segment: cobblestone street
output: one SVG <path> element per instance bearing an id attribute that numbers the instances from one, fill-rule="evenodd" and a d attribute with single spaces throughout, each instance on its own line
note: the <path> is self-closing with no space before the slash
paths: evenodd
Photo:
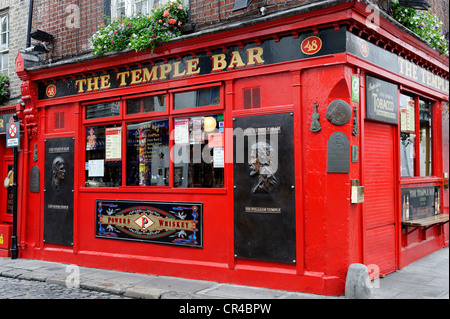
<path id="1" fill-rule="evenodd" d="M 129 298 L 109 293 L 72 288 L 66 288 L 65 286 L 43 282 L 0 277 L 0 299 L 129 299 Z"/>

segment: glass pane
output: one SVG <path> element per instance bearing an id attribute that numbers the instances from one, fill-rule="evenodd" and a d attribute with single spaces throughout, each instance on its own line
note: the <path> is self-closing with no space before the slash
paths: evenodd
<path id="1" fill-rule="evenodd" d="M 122 129 L 120 125 L 110 125 L 106 126 L 96 126 L 86 127 L 86 142 L 85 177 L 85 187 L 117 187 L 122 185 L 122 176 L 121 171 L 122 163 L 121 156 L 122 134 Z"/>
<path id="2" fill-rule="evenodd" d="M 420 176 L 432 176 L 432 144 L 431 113 L 431 102 L 420 100 L 420 132 L 419 136 L 420 142 Z"/>
<path id="3" fill-rule="evenodd" d="M 138 14 L 138 13 L 142 14 L 146 14 L 150 13 L 148 6 L 148 0 L 136 0 L 135 5 L 134 14 Z"/>
<path id="4" fill-rule="evenodd" d="M 106 117 L 118 116 L 120 113 L 120 103 L 119 101 L 115 101 L 113 102 L 103 103 L 92 105 L 86 106 L 86 119 L 90 119 Z"/>
<path id="5" fill-rule="evenodd" d="M 211 88 L 213 89 L 208 89 L 193 91 L 178 93 L 174 94 L 174 109 L 183 109 L 197 107 L 212 105 L 220 105 L 220 88 Z"/>
<path id="6" fill-rule="evenodd" d="M 0 42 L 1 44 L 0 49 L 3 50 L 9 49 L 8 48 L 8 33 L 3 33 L 0 38 Z"/>
<path id="7" fill-rule="evenodd" d="M 127 186 L 169 186 L 169 120 L 164 120 L 158 120 L 128 124 L 127 129 Z"/>
<path id="8" fill-rule="evenodd" d="M 224 187 L 224 147 L 223 134 L 224 136 L 223 114 L 212 115 L 177 119 L 174 120 L 174 135 L 175 143 L 173 149 L 174 175 L 174 186 L 186 188 L 200 187 L 205 188 L 215 188 Z"/>
<path id="9" fill-rule="evenodd" d="M 1 18 L 1 29 L 0 31 L 3 32 L 7 32 L 8 30 L 8 21 L 7 16 L 5 16 Z"/>
<path id="10" fill-rule="evenodd" d="M 165 95 L 161 95 L 159 96 L 154 96 L 142 98 L 134 99 L 127 100 L 127 114 L 133 114 L 144 113 L 164 111 L 165 109 Z"/>
<path id="11" fill-rule="evenodd" d="M 401 141 L 400 145 L 401 165 L 401 176 L 406 177 L 415 176 L 415 167 L 414 163 L 415 157 L 415 140 L 416 136 L 415 131 L 415 111 L 414 100 L 412 97 L 402 94 L 400 97 L 401 127 Z"/>
<path id="12" fill-rule="evenodd" d="M 119 17 L 125 15 L 126 15 L 125 1 L 119 1 L 121 0 L 117 1 L 116 16 Z"/>

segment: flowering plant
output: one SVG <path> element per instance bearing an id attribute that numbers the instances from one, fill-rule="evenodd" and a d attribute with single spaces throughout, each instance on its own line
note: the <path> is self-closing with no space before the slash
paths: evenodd
<path id="1" fill-rule="evenodd" d="M 0 106 L 4 106 L 3 105 L 9 98 L 10 93 L 9 78 L 7 75 L 0 73 Z"/>
<path id="2" fill-rule="evenodd" d="M 424 40 L 432 47 L 438 50 L 443 54 L 449 56 L 449 38 L 445 36 L 442 27 L 443 23 L 437 17 L 432 14 L 430 10 L 425 11 L 408 8 L 401 6 L 398 1 L 392 1 L 392 7 L 393 17 L 403 25 L 415 33 Z"/>
<path id="3" fill-rule="evenodd" d="M 100 55 L 112 51 L 120 51 L 129 48 L 139 51 L 149 49 L 154 50 L 157 45 L 164 44 L 170 39 L 181 35 L 181 26 L 188 21 L 188 9 L 184 8 L 180 0 L 176 0 L 154 8 L 149 15 L 138 13 L 132 17 L 124 17 L 116 18 L 107 25 L 102 24 L 99 29 L 92 37 L 93 55 Z"/>

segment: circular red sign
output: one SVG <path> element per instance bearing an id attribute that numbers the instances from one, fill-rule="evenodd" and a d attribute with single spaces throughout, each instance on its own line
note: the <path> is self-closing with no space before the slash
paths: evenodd
<path id="1" fill-rule="evenodd" d="M 322 41 L 319 37 L 315 36 L 311 36 L 303 40 L 301 44 L 301 49 L 304 54 L 311 55 L 318 53 L 322 47 Z"/>
<path id="2" fill-rule="evenodd" d="M 11 123 L 8 130 L 8 134 L 10 138 L 14 138 L 16 136 L 17 132 L 17 126 L 13 123 Z"/>
<path id="3" fill-rule="evenodd" d="M 53 84 L 52 84 L 48 86 L 46 90 L 46 95 L 50 98 L 55 96 L 56 94 L 56 86 Z"/>

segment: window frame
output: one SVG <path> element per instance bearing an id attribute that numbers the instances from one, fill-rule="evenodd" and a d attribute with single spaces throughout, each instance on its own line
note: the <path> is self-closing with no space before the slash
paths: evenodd
<path id="1" fill-rule="evenodd" d="M 83 151 L 83 167 L 85 167 L 86 159 L 86 141 L 87 137 L 86 128 L 90 126 L 97 126 L 120 125 L 122 128 L 122 159 L 121 168 L 122 176 L 120 185 L 117 187 L 99 187 L 85 186 L 86 182 L 86 175 L 82 174 L 83 178 L 82 189 L 87 190 L 104 192 L 108 190 L 122 190 L 142 192 L 173 192 L 194 193 L 198 192 L 211 193 L 222 193 L 226 192 L 226 175 L 224 166 L 224 181 L 222 187 L 213 188 L 201 187 L 197 188 L 193 187 L 174 187 L 174 169 L 173 154 L 174 140 L 173 136 L 174 132 L 174 123 L 175 119 L 184 117 L 189 118 L 205 115 L 218 114 L 223 114 L 225 124 L 225 91 L 224 84 L 220 82 L 213 83 L 174 89 L 152 91 L 138 94 L 128 95 L 123 95 L 111 98 L 88 101 L 81 103 L 82 115 L 82 142 L 81 148 Z M 169 121 L 169 181 L 168 186 L 142 186 L 132 185 L 128 186 L 126 177 L 127 169 L 127 128 L 129 124 L 134 124 L 140 122 L 159 120 L 167 120 Z M 174 94 L 209 88 L 219 88 L 220 99 L 220 103 L 216 105 L 212 105 L 187 108 L 179 110 L 174 110 Z M 160 95 L 166 95 L 166 110 L 162 111 L 132 114 L 127 114 L 126 109 L 126 101 L 131 99 L 142 98 Z M 91 119 L 86 119 L 87 107 L 92 105 L 110 102 L 119 101 L 120 109 L 119 115 L 110 117 L 103 117 Z"/>
<path id="2" fill-rule="evenodd" d="M 414 102 L 414 135 L 415 133 L 414 142 L 414 173 L 410 176 L 402 176 L 401 173 L 402 167 L 401 154 L 399 154 L 400 170 L 399 177 L 405 182 L 411 181 L 415 179 L 425 179 L 436 178 L 436 151 L 437 147 L 436 143 L 437 125 L 436 111 L 438 108 L 436 107 L 437 101 L 430 97 L 411 90 L 403 88 L 399 93 L 399 104 L 400 106 L 401 94 L 410 97 Z M 430 143 L 431 143 L 430 147 L 431 163 L 430 174 L 422 176 L 421 173 L 422 166 L 421 156 L 425 156 L 425 154 L 421 154 L 420 139 L 421 132 L 420 121 L 420 101 L 422 101 L 430 104 L 430 115 L 431 119 L 430 130 L 431 134 Z M 402 130 L 401 123 L 399 123 L 399 152 L 401 153 L 402 150 L 401 145 L 401 136 Z"/>
<path id="3" fill-rule="evenodd" d="M 140 13 L 145 14 L 150 14 L 152 9 L 156 6 L 155 5 L 155 0 L 123 0 L 125 9 L 125 16 L 130 17 L 137 14 L 136 9 L 136 2 L 147 2 L 148 10 L 148 12 Z M 111 0 L 110 7 L 111 19 L 120 18 L 120 17 L 121 16 L 117 15 L 118 9 L 118 4 L 120 0 Z M 160 0 L 156 5 L 162 5 L 167 3 L 171 0 Z M 189 4 L 189 0 L 182 0 L 182 4 L 185 6 Z"/>
<path id="4" fill-rule="evenodd" d="M 10 32 L 9 25 L 9 13 L 7 12 L 3 12 L 1 13 L 0 14 L 0 73 L 2 73 L 6 75 L 9 75 L 9 37 L 10 39 L 9 30 Z M 6 42 L 5 44 L 6 46 L 3 50 L 1 47 L 1 38 L 2 40 L 4 34 L 6 34 Z M 2 26 L 4 18 L 5 20 L 6 18 L 6 30 L 2 30 Z M 3 64 L 3 60 L 6 55 L 6 65 Z"/>

